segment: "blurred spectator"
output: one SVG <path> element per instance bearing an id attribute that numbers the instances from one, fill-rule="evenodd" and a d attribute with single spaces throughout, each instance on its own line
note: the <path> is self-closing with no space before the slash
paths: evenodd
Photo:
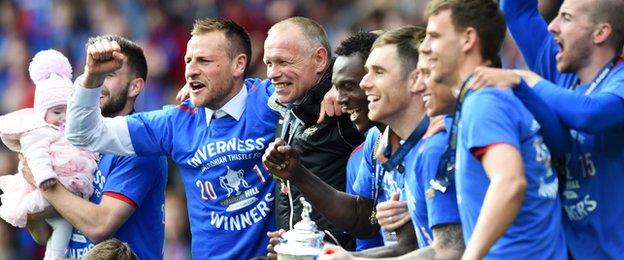
<path id="1" fill-rule="evenodd" d="M 183 193 L 177 191 L 177 190 L 170 189 L 166 192 L 165 205 L 165 245 L 164 260 L 180 260 L 191 259 L 190 241 L 189 240 L 190 237 L 185 197 Z"/>

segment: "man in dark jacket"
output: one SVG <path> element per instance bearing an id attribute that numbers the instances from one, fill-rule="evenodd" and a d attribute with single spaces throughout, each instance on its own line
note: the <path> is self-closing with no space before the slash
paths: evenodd
<path id="1" fill-rule="evenodd" d="M 345 172 L 348 159 L 353 149 L 363 142 L 363 137 L 356 129 L 347 114 L 337 117 L 327 118 L 322 123 L 317 124 L 321 101 L 326 93 L 331 87 L 332 64 L 331 51 L 325 32 L 321 26 L 313 20 L 302 17 L 294 17 L 279 22 L 271 27 L 264 45 L 264 61 L 267 67 L 267 75 L 275 87 L 275 92 L 268 105 L 280 112 L 282 116 L 277 132 L 277 136 L 287 141 L 301 153 L 301 164 L 331 186 L 345 192 L 346 176 Z M 299 202 L 300 192 L 286 180 L 276 188 L 281 190 L 276 192 L 277 218 L 278 228 L 290 229 L 299 220 L 302 207 Z M 329 231 L 326 238 L 352 250 L 354 249 L 354 238 L 336 228 L 317 212 L 313 211 L 310 218 L 317 223 L 319 229 Z M 290 192 L 294 209 L 291 215 L 289 195 Z"/>

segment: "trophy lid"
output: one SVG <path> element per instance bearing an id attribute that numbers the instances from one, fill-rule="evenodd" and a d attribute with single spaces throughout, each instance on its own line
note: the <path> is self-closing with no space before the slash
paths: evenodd
<path id="1" fill-rule="evenodd" d="M 303 206 L 303 208 L 301 216 L 302 220 L 295 224 L 294 228 L 283 235 L 286 242 L 275 247 L 276 252 L 289 255 L 319 255 L 322 245 L 322 240 L 324 236 L 324 233 L 317 230 L 317 226 L 315 222 L 311 220 L 309 215 L 312 210 L 311 206 L 302 196 L 300 200 Z"/>

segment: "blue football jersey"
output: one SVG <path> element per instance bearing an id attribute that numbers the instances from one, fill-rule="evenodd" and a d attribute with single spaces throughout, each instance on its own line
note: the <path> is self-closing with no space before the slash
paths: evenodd
<path id="1" fill-rule="evenodd" d="M 420 249 L 432 244 L 434 238 L 431 230 L 436 225 L 460 223 L 460 219 L 456 197 L 456 191 L 454 183 L 450 183 L 446 190 L 441 190 L 433 188 L 429 181 L 435 179 L 441 157 L 445 150 L 449 138 L 450 120 L 445 119 L 445 125 L 447 129 L 421 141 L 415 146 L 405 158 L 406 168 L 404 186 L 407 204 L 417 238 Z"/>
<path id="2" fill-rule="evenodd" d="M 374 151 L 378 144 L 381 133 L 376 127 L 372 127 L 368 132 L 362 149 L 364 154 L 362 164 L 359 168 L 357 175 L 353 184 L 353 190 L 354 194 L 373 200 L 375 189 L 378 189 L 377 202 L 378 203 L 390 200 L 393 193 L 398 193 L 400 197 L 403 197 L 403 185 L 404 180 L 403 175 L 395 170 L 391 172 L 385 171 L 380 162 L 373 158 Z M 385 233 L 382 228 L 381 232 L 386 245 L 396 243 L 396 235 L 394 232 L 390 233 Z"/>
<path id="3" fill-rule="evenodd" d="M 164 212 L 165 190 L 167 179 L 167 162 L 164 156 L 147 156 L 143 157 L 131 156 L 118 156 L 106 154 L 101 156 L 94 180 L 94 192 L 89 201 L 99 204 L 104 196 L 111 196 L 124 201 L 136 207 L 135 211 L 117 231 L 114 237 L 129 244 L 132 249 L 140 259 L 162 259 L 163 255 L 164 231 Z M 74 229 L 68 248 L 70 258 L 81 259 L 95 244 L 78 230 Z"/>
<path id="4" fill-rule="evenodd" d="M 590 133 L 572 129 L 573 144 L 570 155 L 567 159 L 566 179 L 563 188 L 564 228 L 569 249 L 572 256 L 577 259 L 613 259 L 620 258 L 624 249 L 624 230 L 621 223 L 621 216 L 624 216 L 624 208 L 618 203 L 624 199 L 624 189 L 619 188 L 624 181 L 624 126 L 620 126 L 598 133 Z M 546 79 L 555 83 L 561 88 L 570 88 L 578 77 L 572 73 L 560 73 L 557 69 L 555 56 L 560 50 L 552 34 L 547 31 L 547 25 L 537 8 L 537 1 L 503 0 L 500 5 L 506 15 L 509 29 L 530 68 Z M 620 61 L 589 95 L 589 97 L 608 94 L 624 98 L 624 66 Z M 580 84 L 573 91 L 578 95 L 584 95 L 591 84 Z M 552 108 L 560 114 L 565 114 L 570 109 L 565 106 L 556 106 Z M 580 105 L 572 102 L 569 107 L 575 107 Z M 591 124 L 598 124 L 602 122 L 591 122 Z M 542 97 L 547 101 L 552 99 Z"/>
<path id="5" fill-rule="evenodd" d="M 140 155 L 169 155 L 178 166 L 185 186 L 192 237 L 192 254 L 195 259 L 247 259 L 253 257 L 266 255 L 267 232 L 276 230 L 274 211 L 274 181 L 262 163 L 262 156 L 269 143 L 274 139 L 276 124 L 279 114 L 268 107 L 267 100 L 274 89 L 268 80 L 247 79 L 244 86 L 247 90 L 246 106 L 239 121 L 229 115 L 219 118 L 214 118 L 207 124 L 205 109 L 192 106 L 189 99 L 178 106 L 152 112 L 135 114 L 127 118 L 128 126 L 134 150 Z"/>
<path id="6" fill-rule="evenodd" d="M 347 170 L 346 172 L 347 176 L 346 193 L 351 194 L 355 194 L 353 190 L 353 184 L 356 178 L 360 168 L 363 163 L 364 158 L 365 154 L 363 149 L 364 143 L 354 149 L 347 163 Z M 356 251 L 361 251 L 367 249 L 384 245 L 380 230 L 373 238 L 367 239 L 356 239 Z"/>
<path id="7" fill-rule="evenodd" d="M 514 146 L 522 155 L 527 186 L 519 213 L 511 225 L 490 249 L 486 257 L 490 259 L 563 259 L 567 257 L 564 237 L 562 229 L 557 177 L 550 165 L 550 154 L 538 132 L 540 127 L 531 114 L 513 94 L 511 90 L 501 90 L 493 88 L 467 93 L 461 112 L 461 119 L 459 123 L 456 169 L 457 200 L 463 228 L 463 233 L 466 244 L 470 241 L 475 226 L 490 182 L 481 163 L 472 153 L 475 149 L 483 148 L 493 144 L 504 143 Z"/>

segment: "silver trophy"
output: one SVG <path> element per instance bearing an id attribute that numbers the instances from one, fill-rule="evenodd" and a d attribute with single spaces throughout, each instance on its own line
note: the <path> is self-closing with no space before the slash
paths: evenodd
<path id="1" fill-rule="evenodd" d="M 310 212 L 312 211 L 312 207 L 302 196 L 300 199 L 303 209 L 301 215 L 302 220 L 295 224 L 294 228 L 283 235 L 283 241 L 278 245 L 275 248 L 278 260 L 285 260 L 316 259 L 320 253 L 323 245 L 323 241 L 324 233 L 317 230 L 316 223 L 310 219 Z"/>

